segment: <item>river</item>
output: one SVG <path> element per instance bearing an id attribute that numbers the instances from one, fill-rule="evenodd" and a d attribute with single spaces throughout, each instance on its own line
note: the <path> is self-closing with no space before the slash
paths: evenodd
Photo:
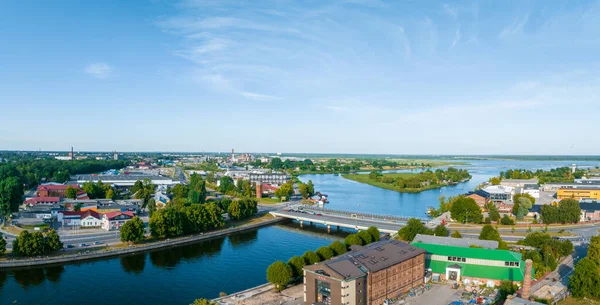
<path id="1" fill-rule="evenodd" d="M 295 222 L 263 228 L 253 231 L 191 245 L 132 256 L 55 267 L 37 268 L 0 273 L 0 304 L 125 304 L 189 304 L 196 298 L 215 298 L 220 292 L 233 293 L 265 283 L 265 272 L 268 265 L 276 260 L 287 260 L 291 257 L 343 238 L 349 233 L 345 230 L 329 234 L 321 227 L 306 227 L 301 230 Z M 414 216 L 423 216 L 428 206 L 437 204 L 439 195 L 452 196 L 466 192 L 504 170 L 512 168 L 547 169 L 570 165 L 574 162 L 536 161 L 477 161 L 465 166 L 455 166 L 469 170 L 473 177 L 470 181 L 454 186 L 412 194 L 403 194 L 351 181 L 335 175 L 304 175 L 299 178 L 304 181 L 313 180 L 316 190 L 329 194 L 328 207 L 375 213 Z M 597 166 L 600 162 L 577 162 L 578 166 Z"/>

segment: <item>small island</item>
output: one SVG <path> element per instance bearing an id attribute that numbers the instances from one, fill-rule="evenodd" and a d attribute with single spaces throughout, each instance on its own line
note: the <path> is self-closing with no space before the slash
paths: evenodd
<path id="1" fill-rule="evenodd" d="M 382 188 L 401 192 L 416 193 L 431 189 L 435 189 L 450 185 L 454 185 L 458 183 L 467 181 L 472 178 L 468 171 L 463 169 L 458 169 L 450 167 L 446 170 L 438 169 L 434 171 L 429 170 L 419 173 L 383 173 L 378 171 L 374 171 L 368 174 L 343 174 L 342 177 L 354 181 L 371 185 Z"/>

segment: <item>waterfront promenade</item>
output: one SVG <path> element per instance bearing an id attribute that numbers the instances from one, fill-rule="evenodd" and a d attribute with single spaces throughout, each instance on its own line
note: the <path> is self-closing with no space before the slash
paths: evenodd
<path id="1" fill-rule="evenodd" d="M 0 261 L 0 270 L 6 269 L 38 266 L 71 263 L 92 260 L 124 255 L 135 254 L 148 251 L 199 242 L 242 232 L 252 230 L 286 221 L 288 220 L 284 218 L 274 218 L 272 219 L 236 227 L 223 229 L 215 231 L 197 234 L 176 238 L 172 238 L 140 245 L 132 245 L 128 248 L 111 250 L 97 251 L 93 251 L 81 253 L 42 257 L 15 259 Z"/>

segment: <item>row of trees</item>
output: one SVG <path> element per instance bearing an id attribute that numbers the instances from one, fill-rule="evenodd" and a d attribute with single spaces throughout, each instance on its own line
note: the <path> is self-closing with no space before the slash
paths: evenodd
<path id="1" fill-rule="evenodd" d="M 122 242 L 129 242 L 138 243 L 144 240 L 145 236 L 145 229 L 143 221 L 137 216 L 131 220 L 126 222 L 120 229 L 120 238 Z"/>
<path id="2" fill-rule="evenodd" d="M 595 236 L 591 238 L 588 250 L 587 257 L 583 258 L 575 265 L 574 272 L 569 281 L 569 285 L 573 296 L 579 298 L 588 298 L 598 300 L 600 300 L 600 236 Z"/>
<path id="3" fill-rule="evenodd" d="M 456 183 L 472 177 L 467 170 L 449 167 L 446 171 L 438 169 L 434 172 L 429 170 L 417 174 L 408 178 L 399 177 L 393 174 L 387 175 L 375 170 L 369 174 L 369 179 L 381 183 L 394 185 L 395 188 L 400 189 L 417 189 L 421 188 L 425 185 L 445 185 L 451 183 Z"/>
<path id="4" fill-rule="evenodd" d="M 230 218 L 234 220 L 238 220 L 250 218 L 258 212 L 257 204 L 257 200 L 252 198 L 243 198 L 239 200 L 235 200 L 228 204 L 227 211 Z"/>
<path id="5" fill-rule="evenodd" d="M 524 169 L 510 169 L 504 172 L 500 172 L 500 178 L 511 179 L 527 179 L 538 178 L 540 185 L 549 182 L 571 182 L 582 177 L 585 172 L 578 170 L 573 173 L 571 168 L 567 167 L 560 167 L 548 171 L 542 170 L 533 171 Z"/>
<path id="6" fill-rule="evenodd" d="M 184 234 L 197 233 L 224 226 L 224 220 L 221 214 L 221 209 L 212 202 L 207 204 L 196 204 L 188 206 L 168 206 L 163 209 L 155 211 L 150 218 L 149 224 L 150 232 L 153 237 L 160 238 L 176 237 Z"/>
<path id="7" fill-rule="evenodd" d="M 304 266 L 318 263 L 332 258 L 332 257 L 341 255 L 347 252 L 349 247 L 356 244 L 363 245 L 379 240 L 380 236 L 379 230 L 375 227 L 371 227 L 364 231 L 360 231 L 359 233 L 350 235 L 346 238 L 344 243 L 336 241 L 328 246 L 323 246 L 319 248 L 314 252 L 310 251 L 305 252 L 302 256 L 294 256 L 286 263 L 282 261 L 277 261 L 269 266 L 266 273 L 268 281 L 275 285 L 276 290 L 280 291 L 284 289 L 288 283 L 302 280 Z M 355 242 L 359 240 L 361 242 Z"/>
<path id="8" fill-rule="evenodd" d="M 546 205 L 542 206 L 540 211 L 543 222 L 547 224 L 558 223 L 575 223 L 579 222 L 580 218 L 581 212 L 580 206 L 578 201 L 574 199 L 563 199 L 556 205 Z"/>
<path id="9" fill-rule="evenodd" d="M 139 180 L 134 183 L 130 190 L 136 199 L 142 199 L 144 209 L 148 205 L 149 201 L 152 197 L 154 195 L 156 186 L 152 182 L 150 179 L 147 178 L 142 181 Z"/>
<path id="10" fill-rule="evenodd" d="M 417 234 L 427 235 L 444 236 L 448 236 L 449 232 L 445 226 L 440 224 L 441 225 L 436 226 L 433 230 L 426 227 L 420 220 L 415 218 L 411 218 L 403 228 L 398 231 L 398 236 L 403 240 L 408 242 L 413 241 Z"/>
<path id="11" fill-rule="evenodd" d="M 294 194 L 293 182 L 292 181 L 288 181 L 275 190 L 274 195 L 277 197 L 282 199 L 285 198 L 285 200 L 289 200 Z"/>
<path id="12" fill-rule="evenodd" d="M 40 231 L 36 231 L 32 233 L 24 229 L 13 242 L 13 248 L 12 250 L 13 254 L 20 256 L 34 256 L 45 255 L 62 249 L 63 245 L 58 234 L 54 230 L 50 230 L 48 233 L 44 234 Z"/>
<path id="13" fill-rule="evenodd" d="M 542 277 L 545 273 L 556 269 L 561 259 L 569 255 L 573 252 L 574 247 L 571 241 L 567 240 L 562 241 L 554 239 L 548 234 L 543 232 L 532 232 L 527 235 L 525 239 L 519 241 L 518 244 L 537 248 L 534 250 L 527 251 L 523 254 L 524 259 L 532 259 L 536 278 Z"/>
<path id="14" fill-rule="evenodd" d="M 298 184 L 298 188 L 299 192 L 303 199 L 306 199 L 311 197 L 315 195 L 315 191 L 313 182 L 311 181 L 313 180 L 310 180 L 306 183 L 300 183 Z"/>

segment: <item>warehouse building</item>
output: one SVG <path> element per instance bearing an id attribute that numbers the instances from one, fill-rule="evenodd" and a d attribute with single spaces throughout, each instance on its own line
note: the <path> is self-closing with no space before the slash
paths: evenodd
<path id="1" fill-rule="evenodd" d="M 424 273 L 425 250 L 394 240 L 374 242 L 364 247 L 353 246 L 353 251 L 321 263 L 304 267 L 304 303 L 308 305 L 313 304 L 342 305 L 376 305 L 383 304 L 386 299 L 395 298 L 411 289 L 424 283 Z"/>
<path id="2" fill-rule="evenodd" d="M 468 284 L 473 283 L 477 285 L 485 285 L 489 287 L 499 286 L 502 280 L 510 280 L 514 282 L 519 282 L 523 281 L 525 272 L 525 264 L 520 253 L 513 252 L 506 250 L 450 246 L 437 244 L 429 244 L 417 242 L 413 242 L 412 245 L 426 251 L 425 268 L 433 273 L 433 281 L 455 281 L 464 284 Z"/>

